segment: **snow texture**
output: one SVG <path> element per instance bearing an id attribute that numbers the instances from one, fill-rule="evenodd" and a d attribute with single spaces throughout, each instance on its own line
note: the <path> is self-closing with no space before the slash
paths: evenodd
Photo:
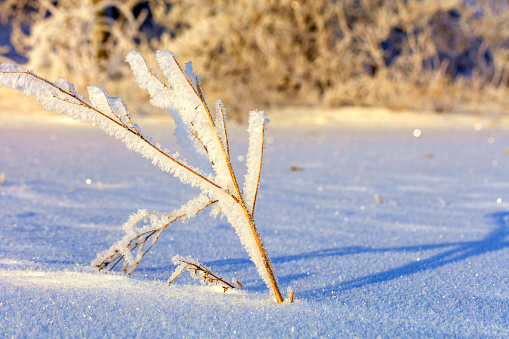
<path id="1" fill-rule="evenodd" d="M 227 337 L 302 338 L 306 337 L 417 338 L 501 338 L 509 336 L 509 179 L 508 133 L 503 129 L 435 130 L 423 127 L 420 138 L 413 137 L 413 129 L 389 130 L 268 130 L 264 169 L 257 201 L 257 224 L 284 292 L 290 287 L 295 293 L 295 304 L 276 304 L 230 226 L 203 213 L 185 223 L 172 225 L 131 276 L 98 273 L 88 267 L 95 254 L 117 241 L 125 217 L 140 207 L 150 211 L 165 210 L 198 195 L 149 164 L 98 130 L 81 125 L 32 123 L 22 126 L 0 126 L 0 172 L 5 174 L 5 183 L 0 188 L 0 334 L 5 337 Z M 177 254 L 190 255 L 224 277 L 235 276 L 245 288 L 220 292 L 209 286 L 201 286 L 186 274 L 166 286 L 174 267 L 170 259 Z M 243 129 L 230 130 L 232 159 L 246 152 L 248 145 Z M 178 148 L 163 127 L 139 124 L 171 149 Z M 233 166 L 242 170 L 244 163 L 236 161 Z"/>

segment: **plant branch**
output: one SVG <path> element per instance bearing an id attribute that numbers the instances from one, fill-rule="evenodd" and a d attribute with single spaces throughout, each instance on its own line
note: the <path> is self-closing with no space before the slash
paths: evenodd
<path id="1" fill-rule="evenodd" d="M 126 273 L 131 274 L 136 268 L 143 258 L 156 243 L 164 230 L 172 223 L 189 215 L 185 213 L 180 215 L 172 217 L 168 217 L 169 220 L 157 228 L 141 233 L 129 240 L 126 246 L 129 251 L 137 249 L 141 244 L 141 248 L 136 257 L 137 259 L 132 266 L 126 260 L 122 270 Z M 103 259 L 102 261 L 95 265 L 100 271 L 110 271 L 126 256 L 118 249 L 114 249 L 112 254 Z M 195 212 L 195 214 L 199 213 L 209 206 L 217 202 L 217 200 L 211 200 L 206 204 Z M 149 212 L 132 223 L 134 225 L 151 215 L 156 214 Z M 145 245 L 149 239 L 151 241 L 151 245 L 145 250 Z"/>
<path id="2" fill-rule="evenodd" d="M 230 288 L 235 290 L 235 286 L 234 286 L 223 279 L 212 273 L 209 269 L 202 265 L 198 263 L 194 263 L 183 260 L 178 260 L 179 263 L 185 264 L 181 270 L 168 282 L 169 286 L 186 268 L 197 276 L 199 271 L 201 277 L 205 283 L 219 285 L 223 288 L 223 292 L 225 292 Z M 242 285 L 237 281 L 237 282 L 242 290 Z"/>
<path id="3" fill-rule="evenodd" d="M 273 268 L 265 248 L 260 237 L 256 226 L 253 219 L 252 214 L 248 210 L 244 201 L 234 172 L 232 166 L 229 154 L 228 155 L 215 128 L 215 124 L 213 120 L 207 105 L 186 76 L 184 72 L 176 60 L 174 56 L 172 56 L 175 63 L 191 88 L 192 88 L 196 95 L 201 101 L 209 121 L 211 127 L 216 131 L 215 135 L 228 169 L 238 200 L 230 193 L 230 194 L 240 206 L 247 220 L 258 249 L 260 254 L 272 288 L 278 302 L 281 303 L 283 300 Z"/>
<path id="4" fill-rule="evenodd" d="M 228 191 L 203 176 L 166 153 L 159 148 L 147 139 L 139 132 L 128 127 L 124 124 L 112 118 L 107 114 L 93 107 L 75 95 L 74 93 L 66 91 L 47 80 L 37 75 L 27 71 L 17 72 L 8 72 L 0 71 L 0 73 L 7 74 L 23 74 L 31 76 L 51 86 L 66 95 L 77 101 L 78 102 L 74 102 L 60 98 L 58 98 L 53 92 L 52 95 L 57 99 L 62 100 L 70 104 L 79 105 L 91 110 L 135 135 L 152 148 L 162 155 L 176 164 L 215 188 L 220 189 L 228 193 Z"/>
<path id="5" fill-rule="evenodd" d="M 219 121 L 221 125 L 220 128 L 221 128 L 222 138 L 224 142 L 224 146 L 226 149 L 226 153 L 229 159 L 230 155 L 229 144 L 227 131 L 226 127 L 226 123 L 225 116 L 224 108 L 221 102 L 218 102 L 216 108 L 217 115 L 219 115 L 218 119 L 220 119 Z"/>
<path id="6" fill-rule="evenodd" d="M 257 196 L 259 185 L 262 167 L 263 152 L 264 142 L 265 124 L 265 120 L 263 120 L 262 125 L 261 139 L 260 154 L 259 165 L 258 169 L 258 173 L 256 181 L 256 185 L 254 193 L 252 206 L 251 215 L 254 218 L 255 205 L 256 203 Z"/>

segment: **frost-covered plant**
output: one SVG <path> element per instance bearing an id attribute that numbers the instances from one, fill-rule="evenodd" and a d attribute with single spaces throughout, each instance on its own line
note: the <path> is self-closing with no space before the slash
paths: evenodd
<path id="1" fill-rule="evenodd" d="M 319 1 L 313 0 L 128 0 L 2 0 L 0 4 L 0 21 L 12 23 L 12 42 L 18 52 L 28 58 L 27 67 L 35 69 L 46 78 L 65 73 L 79 89 L 92 80 L 107 83 L 111 93 L 134 91 L 130 82 L 120 81 L 129 72 L 128 67 L 121 66 L 125 54 L 134 48 L 143 51 L 169 48 L 181 57 L 195 61 L 206 91 L 224 99 L 225 103 L 239 112 L 259 104 L 285 105 L 314 104 L 332 106 L 369 106 L 408 109 L 447 111 L 458 108 L 470 110 L 488 106 L 491 110 L 504 112 L 509 100 L 506 94 L 509 84 L 509 0 L 392 0 L 388 1 L 370 0 Z"/>
<path id="2" fill-rule="evenodd" d="M 12 26 L 11 43 L 18 53 L 28 58 L 27 68 L 35 69 L 45 77 L 56 77 L 64 73 L 79 89 L 93 80 L 103 83 L 111 79 L 109 86 L 119 87 L 118 83 L 127 86 L 117 80 L 128 74 L 128 69 L 123 64 L 126 53 L 136 47 L 136 41 L 141 44 L 146 40 L 140 29 L 148 14 L 145 9 L 134 15 L 134 9 L 143 1 L 137 0 L 126 1 L 114 0 L 67 0 L 58 2 L 45 0 L 6 0 L 0 2 L 0 21 L 9 21 Z"/>
<path id="3" fill-rule="evenodd" d="M 220 100 L 215 101 L 215 115 L 210 109 L 205 100 L 198 77 L 194 74 L 190 63 L 183 69 L 170 51 L 157 51 L 156 60 L 169 82 L 162 81 L 148 68 L 141 54 L 135 51 L 128 53 L 126 58 L 141 89 L 148 90 L 151 104 L 169 111 L 177 124 L 175 135 L 182 146 L 194 152 L 202 168 L 197 168 L 188 164 L 177 154 L 173 154 L 143 134 L 139 126 L 135 124 L 122 99 L 108 96 L 100 87 L 88 86 L 88 100 L 82 95 L 78 94 L 68 80 L 61 78 L 53 83 L 33 73 L 29 70 L 9 63 L 2 64 L 0 68 L 0 86 L 16 89 L 28 96 L 34 95 L 44 109 L 66 114 L 78 120 L 92 124 L 125 143 L 128 148 L 151 160 L 154 165 L 178 178 L 181 182 L 199 188 L 202 193 L 168 214 L 150 212 L 140 210 L 129 218 L 123 227 L 126 234 L 121 240 L 97 256 L 91 265 L 108 271 L 124 259 L 123 270 L 128 273 L 132 272 L 144 256 L 157 241 L 164 230 L 174 221 L 190 219 L 210 205 L 214 205 L 211 214 L 215 216 L 224 213 L 236 232 L 263 280 L 273 292 L 278 302 L 283 301 L 275 274 L 253 219 L 262 162 L 266 117 L 263 111 L 250 111 L 248 120 L 249 142 L 247 158 L 247 171 L 243 187 L 239 185 L 231 164 L 226 123 L 225 110 Z"/>
<path id="4" fill-rule="evenodd" d="M 213 273 L 207 268 L 196 260 L 190 257 L 184 258 L 178 255 L 172 258 L 173 263 L 177 266 L 174 272 L 168 282 L 169 286 L 186 268 L 192 277 L 199 280 L 204 285 L 208 284 L 218 286 L 222 288 L 225 293 L 229 289 L 235 289 L 234 285 L 224 280 Z M 235 281 L 241 289 L 243 288 L 242 284 L 236 280 Z"/>
<path id="5" fill-rule="evenodd" d="M 153 12 L 155 18 L 171 27 L 160 39 L 160 46 L 170 46 L 174 52 L 197 63 L 197 71 L 207 84 L 206 91 L 218 93 L 229 106 L 255 102 L 278 105 L 307 103 L 334 106 L 378 106 L 402 109 L 449 110 L 465 104 L 497 104 L 497 110 L 504 112 L 507 105 L 507 95 L 509 67 L 509 1 L 478 0 L 474 1 L 452 0 L 353 0 L 331 1 L 301 0 L 236 0 L 173 0 L 168 11 Z"/>

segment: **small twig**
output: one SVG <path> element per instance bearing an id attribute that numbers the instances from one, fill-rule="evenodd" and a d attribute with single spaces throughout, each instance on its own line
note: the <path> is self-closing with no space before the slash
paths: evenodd
<path id="1" fill-rule="evenodd" d="M 169 86 L 163 81 L 158 78 L 156 74 L 155 74 L 149 70 L 148 73 L 155 79 L 160 82 L 165 89 L 169 91 L 174 91 L 174 89 L 170 86 Z"/>
<path id="2" fill-rule="evenodd" d="M 170 286 L 173 281 L 183 272 L 188 265 L 185 265 L 180 271 L 173 279 L 168 282 L 168 286 Z"/>
<path id="3" fill-rule="evenodd" d="M 226 292 L 229 288 L 233 289 L 236 287 L 219 277 L 212 273 L 209 269 L 204 266 L 200 264 L 189 262 L 185 260 L 179 260 L 177 261 L 185 265 L 168 283 L 169 286 L 186 268 L 194 274 L 194 276 L 198 277 L 198 273 L 200 273 L 204 283 L 213 284 L 218 285 L 223 288 L 223 292 Z M 242 284 L 237 281 L 236 282 L 242 289 Z"/>
<path id="4" fill-rule="evenodd" d="M 219 113 L 218 111 L 221 127 L 222 139 L 224 139 L 224 145 L 226 153 L 229 159 L 230 155 L 229 144 L 227 131 L 226 126 L 225 112 L 222 103 L 218 103 L 219 109 Z"/>
<path id="5" fill-rule="evenodd" d="M 254 217 L 254 215 L 256 200 L 259 187 L 261 173 L 262 165 L 263 153 L 264 139 L 265 121 L 263 121 L 261 138 L 260 159 L 258 171 L 258 174 L 256 182 L 256 186 L 254 194 L 254 197 L 252 205 L 251 216 Z"/>
<path id="6" fill-rule="evenodd" d="M 169 221 L 155 229 L 139 234 L 129 241 L 128 248 L 131 252 L 137 249 L 141 244 L 141 248 L 136 252 L 141 255 L 134 265 L 129 265 L 126 261 L 122 270 L 126 273 L 131 274 L 136 268 L 143 258 L 157 242 L 164 230 L 172 223 L 187 216 L 187 214 L 183 214 L 178 216 L 168 216 Z M 115 249 L 112 255 L 107 257 L 101 262 L 95 266 L 100 270 L 111 271 L 125 256 L 117 249 Z M 143 220 L 147 217 L 156 213 L 148 212 L 142 217 L 134 221 L 132 225 L 135 225 Z M 195 213 L 199 213 L 209 206 L 217 202 L 217 200 L 211 200 Z M 145 250 L 145 245 L 149 239 L 154 236 L 151 245 Z"/>
<path id="7" fill-rule="evenodd" d="M 196 84 L 197 93 L 201 101 L 206 105 L 206 101 L 202 90 L 200 84 L 198 77 L 195 76 L 195 80 Z M 208 111 L 208 106 L 207 109 Z"/>
<path id="8" fill-rule="evenodd" d="M 189 134 L 192 136 L 199 142 L 204 149 L 204 150 L 207 155 L 207 157 L 209 153 L 207 148 L 199 137 L 198 134 L 198 132 L 196 130 L 192 131 L 190 129 Z M 193 127 L 195 126 L 191 123 L 191 124 Z"/>
<path id="9" fill-rule="evenodd" d="M 199 271 L 203 272 L 205 281 L 206 279 L 210 283 L 214 282 L 212 281 L 217 281 L 221 282 L 225 284 L 230 288 L 235 288 L 234 286 L 213 274 L 212 272 L 205 267 L 200 264 L 201 265 L 198 265 L 181 260 L 179 261 L 185 263 L 188 265 L 194 266 L 196 270 Z"/>

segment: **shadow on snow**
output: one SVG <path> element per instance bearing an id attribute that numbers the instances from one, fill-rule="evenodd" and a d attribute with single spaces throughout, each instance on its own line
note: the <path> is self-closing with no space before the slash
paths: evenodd
<path id="1" fill-rule="evenodd" d="M 476 256 L 500 250 L 509 247 L 509 239 L 505 239 L 509 236 L 509 212 L 500 212 L 486 216 L 494 221 L 496 228 L 483 239 L 474 241 L 454 242 L 408 246 L 379 248 L 372 248 L 359 246 L 339 248 L 332 248 L 286 256 L 273 257 L 272 262 L 277 265 L 289 262 L 324 257 L 336 257 L 366 253 L 378 254 L 392 252 L 418 252 L 443 249 L 440 253 L 419 261 L 413 261 L 407 264 L 380 272 L 314 289 L 299 291 L 299 297 L 305 299 L 321 299 L 325 297 L 335 295 L 331 292 L 338 292 L 362 287 L 373 284 L 382 283 L 428 270 L 439 268 L 448 264 L 455 263 Z M 220 267 L 223 274 L 235 270 L 236 266 L 253 265 L 249 258 L 229 258 L 205 262 L 204 264 L 216 268 Z M 312 277 L 305 273 L 294 273 L 292 274 L 278 276 L 282 289 L 295 281 Z M 167 273 L 167 267 L 139 268 L 138 273 L 163 270 Z M 261 281 L 250 284 L 250 290 L 263 290 L 267 287 Z"/>
<path id="2" fill-rule="evenodd" d="M 493 219 L 497 227 L 483 239 L 475 241 L 471 241 L 423 245 L 396 247 L 394 248 L 370 248 L 358 246 L 357 247 L 337 248 L 327 249 L 290 256 L 286 256 L 275 258 L 274 263 L 280 263 L 308 258 L 338 256 L 365 253 L 405 252 L 434 250 L 442 248 L 446 250 L 429 258 L 416 261 L 394 268 L 388 270 L 342 282 L 323 288 L 319 288 L 312 290 L 302 291 L 301 297 L 312 299 L 322 298 L 326 295 L 330 295 L 334 292 L 343 291 L 362 287 L 367 285 L 390 281 L 405 276 L 412 275 L 427 270 L 439 268 L 448 264 L 459 262 L 468 258 L 500 250 L 509 247 L 509 241 L 506 239 L 509 234 L 509 212 L 501 212 L 488 215 L 489 218 Z M 287 284 L 296 278 L 295 276 L 280 277 L 281 283 Z"/>

